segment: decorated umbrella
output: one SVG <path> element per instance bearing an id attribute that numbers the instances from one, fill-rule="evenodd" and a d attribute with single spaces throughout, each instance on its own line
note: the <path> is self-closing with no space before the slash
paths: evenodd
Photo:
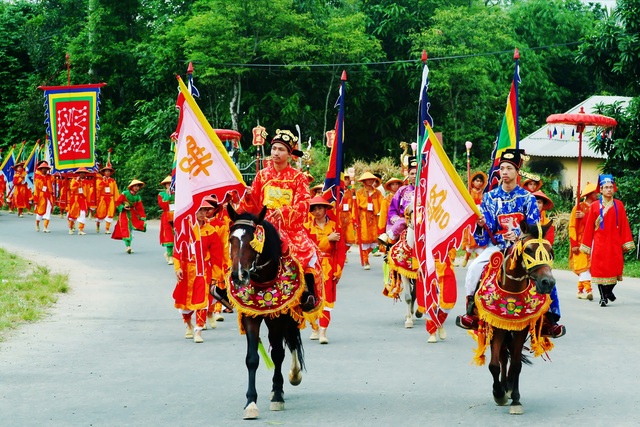
<path id="1" fill-rule="evenodd" d="M 586 114 L 582 106 L 579 113 L 551 114 L 547 119 L 547 124 L 558 124 L 575 125 L 579 136 L 578 161 L 578 176 L 576 196 L 577 198 L 576 206 L 580 204 L 581 178 L 582 152 L 582 135 L 586 126 L 595 126 L 607 128 L 611 128 L 617 126 L 617 121 L 610 117 L 598 114 Z"/>

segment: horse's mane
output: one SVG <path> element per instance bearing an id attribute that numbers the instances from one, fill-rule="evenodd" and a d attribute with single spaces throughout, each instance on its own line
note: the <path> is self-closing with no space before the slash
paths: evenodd
<path id="1" fill-rule="evenodd" d="M 525 221 L 520 222 L 520 227 L 523 235 L 528 235 L 534 238 L 539 238 L 545 236 L 547 231 L 551 226 L 551 222 L 543 226 L 541 225 L 542 236 L 539 235 L 540 230 L 537 225 L 539 223 L 529 223 Z"/>
<path id="2" fill-rule="evenodd" d="M 276 229 L 273 224 L 268 221 L 263 219 L 260 223 L 259 217 L 251 213 L 247 212 L 238 213 L 234 221 L 237 220 L 246 220 L 253 221 L 257 225 L 263 226 L 265 233 L 265 249 L 270 248 L 271 253 L 274 257 L 279 259 L 282 255 L 281 252 L 280 237 Z"/>

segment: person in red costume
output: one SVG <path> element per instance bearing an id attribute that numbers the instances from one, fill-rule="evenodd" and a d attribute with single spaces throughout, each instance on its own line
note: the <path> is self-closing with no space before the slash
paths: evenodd
<path id="1" fill-rule="evenodd" d="M 13 166 L 15 171 L 13 179 L 13 190 L 11 207 L 18 210 L 18 216 L 23 218 L 23 210 L 29 209 L 30 192 L 26 180 L 27 174 L 24 168 L 24 162 L 20 162 Z"/>
<path id="2" fill-rule="evenodd" d="M 591 268 L 592 282 L 598 285 L 600 296 L 600 307 L 606 307 L 608 303 L 616 300 L 613 290 L 617 283 L 623 279 L 624 253 L 633 251 L 635 246 L 624 204 L 619 200 L 612 197 L 617 189 L 613 176 L 609 174 L 601 174 L 599 180 L 600 198 L 590 205 L 585 224 L 585 230 L 580 248 L 581 251 L 589 255 L 591 260 Z"/>
<path id="3" fill-rule="evenodd" d="M 173 225 L 174 215 L 175 194 L 171 190 L 172 177 L 169 175 L 160 183 L 165 189 L 159 193 L 157 197 L 158 204 L 162 211 L 160 221 L 159 242 L 165 249 L 164 257 L 168 265 L 173 265 L 174 234 L 175 234 Z"/>
<path id="4" fill-rule="evenodd" d="M 54 201 L 53 198 L 53 177 L 49 174 L 50 166 L 46 161 L 42 161 L 37 166 L 37 170 L 34 174 L 34 185 L 33 200 L 35 205 L 36 221 L 36 231 L 40 232 L 40 221 L 43 220 L 44 229 L 44 233 L 48 233 L 51 231 L 48 228 L 49 223 Z"/>
<path id="5" fill-rule="evenodd" d="M 78 176 L 70 180 L 69 187 L 69 208 L 67 217 L 69 226 L 69 234 L 74 234 L 74 227 L 76 222 L 78 222 L 78 235 L 85 235 L 84 229 L 86 218 L 88 211 L 88 199 L 91 192 L 91 185 L 89 181 L 86 177 L 88 172 L 86 168 L 82 167 L 76 170 Z"/>
<path id="6" fill-rule="evenodd" d="M 298 137 L 291 128 L 279 128 L 271 140 L 271 164 L 258 172 L 251 187 L 246 190 L 240 209 L 257 215 L 265 205 L 268 209 L 266 219 L 274 225 L 280 234 L 282 243 L 283 255 L 289 253 L 299 261 L 304 270 L 305 281 L 307 289 L 302 295 L 301 304 L 302 309 L 307 312 L 314 311 L 319 307 L 316 289 L 316 284 L 322 287 L 321 274 L 321 269 L 319 265 L 318 248 L 305 231 L 304 224 L 308 217 L 310 196 L 307 179 L 301 171 L 295 169 L 289 165 L 289 159 L 293 156 L 301 157 L 303 153 L 297 149 L 298 145 Z"/>
<path id="7" fill-rule="evenodd" d="M 115 215 L 115 200 L 117 200 L 119 196 L 119 191 L 115 179 L 111 176 L 115 172 L 109 161 L 107 165 L 100 170 L 102 176 L 96 178 L 97 200 L 97 206 L 95 214 L 96 224 L 96 232 L 100 233 L 100 223 L 104 221 L 105 223 L 105 234 L 111 234 L 110 228 Z"/>

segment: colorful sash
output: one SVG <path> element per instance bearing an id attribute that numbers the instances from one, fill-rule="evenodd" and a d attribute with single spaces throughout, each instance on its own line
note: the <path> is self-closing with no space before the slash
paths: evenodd
<path id="1" fill-rule="evenodd" d="M 387 261 L 389 272 L 389 278 L 385 284 L 382 293 L 386 296 L 395 300 L 399 300 L 403 290 L 401 275 L 411 279 L 417 279 L 418 261 L 414 254 L 414 250 L 409 245 L 406 239 L 406 230 L 401 233 L 398 242 L 393 245 L 389 251 Z"/>

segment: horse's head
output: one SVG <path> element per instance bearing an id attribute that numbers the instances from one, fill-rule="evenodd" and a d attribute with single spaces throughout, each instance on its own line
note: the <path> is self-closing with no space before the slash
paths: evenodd
<path id="1" fill-rule="evenodd" d="M 511 254 L 513 268 L 517 270 L 517 265 L 526 272 L 526 276 L 534 280 L 537 292 L 543 294 L 550 294 L 556 282 L 552 272 L 554 254 L 552 246 L 544 237 L 549 226 L 542 227 L 538 224 L 532 227 L 527 225 L 524 220 L 520 225 L 523 233 L 522 237 L 513 247 Z"/>
<path id="2" fill-rule="evenodd" d="M 249 213 L 238 214 L 229 203 L 227 208 L 231 221 L 229 237 L 229 246 L 231 265 L 231 280 L 236 287 L 248 285 L 251 279 L 257 282 L 265 282 L 273 278 L 263 276 L 273 271 L 277 271 L 277 261 L 282 256 L 277 232 L 271 223 L 264 220 L 267 210 L 265 206 L 257 217 Z"/>

